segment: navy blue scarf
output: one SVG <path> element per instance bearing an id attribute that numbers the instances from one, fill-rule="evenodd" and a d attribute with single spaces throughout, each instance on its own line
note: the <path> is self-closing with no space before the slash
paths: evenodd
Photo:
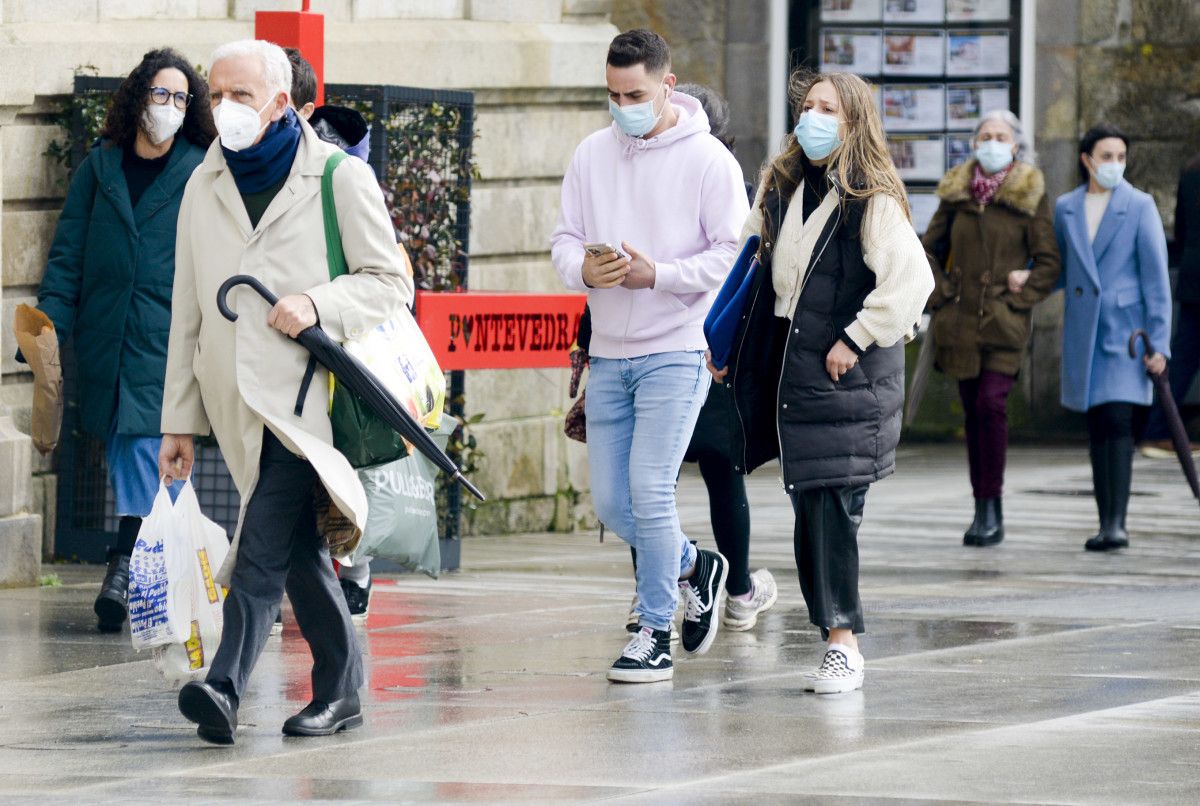
<path id="1" fill-rule="evenodd" d="M 269 124 L 260 142 L 240 151 L 232 151 L 222 146 L 222 151 L 240 193 L 245 194 L 259 193 L 282 182 L 290 171 L 295 159 L 302 132 L 295 112 L 290 106 L 279 121 Z"/>

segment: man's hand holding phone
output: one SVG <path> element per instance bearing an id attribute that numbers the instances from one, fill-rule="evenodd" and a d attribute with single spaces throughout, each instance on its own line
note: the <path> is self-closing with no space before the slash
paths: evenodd
<path id="1" fill-rule="evenodd" d="M 627 288 L 633 290 L 653 288 L 656 280 L 656 266 L 653 260 L 644 255 L 627 242 L 622 242 L 622 247 L 630 257 L 629 272 L 622 284 Z"/>
<path id="2" fill-rule="evenodd" d="M 601 289 L 610 288 L 620 285 L 628 274 L 630 259 L 606 244 L 586 244 L 585 249 L 585 256 L 582 269 L 582 279 L 587 286 Z"/>

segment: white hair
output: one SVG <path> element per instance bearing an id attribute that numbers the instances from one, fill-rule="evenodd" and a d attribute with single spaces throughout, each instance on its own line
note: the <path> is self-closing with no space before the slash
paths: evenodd
<path id="1" fill-rule="evenodd" d="M 1015 158 L 1030 164 L 1034 164 L 1035 158 L 1031 142 L 1020 119 L 1010 111 L 1005 109 L 997 109 L 984 114 L 976 125 L 971 142 L 976 143 L 980 130 L 988 121 L 998 121 L 1007 125 L 1013 132 L 1014 140 L 1018 147 Z"/>
<path id="2" fill-rule="evenodd" d="M 292 69 L 286 53 L 281 47 L 267 41 L 247 39 L 232 42 L 219 46 L 211 55 L 210 68 L 225 59 L 247 56 L 254 56 L 260 59 L 263 66 L 263 80 L 268 91 L 272 94 L 282 92 L 291 97 Z"/>

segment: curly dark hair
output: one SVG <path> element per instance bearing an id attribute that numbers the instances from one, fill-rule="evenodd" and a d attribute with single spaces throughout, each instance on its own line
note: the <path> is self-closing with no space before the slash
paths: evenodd
<path id="1" fill-rule="evenodd" d="M 163 69 L 172 68 L 179 70 L 185 76 L 192 99 L 188 107 L 179 133 L 194 145 L 207 148 L 217 135 L 213 120 L 207 83 L 178 52 L 170 48 L 162 48 L 147 52 L 139 63 L 114 93 L 101 136 L 112 144 L 123 148 L 132 147 L 142 120 L 142 114 L 147 104 L 149 91 L 156 74 Z"/>

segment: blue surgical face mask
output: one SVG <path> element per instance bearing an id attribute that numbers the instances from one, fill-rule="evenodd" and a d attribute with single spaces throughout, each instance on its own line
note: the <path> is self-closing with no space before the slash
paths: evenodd
<path id="1" fill-rule="evenodd" d="M 1107 162 L 1098 164 L 1092 159 L 1092 163 L 1096 180 L 1101 187 L 1107 190 L 1111 190 L 1121 183 L 1125 167 L 1125 163 L 1111 162 Z"/>
<path id="2" fill-rule="evenodd" d="M 654 129 L 665 110 L 666 102 L 656 115 L 654 108 L 654 101 L 658 96 L 657 92 L 654 97 L 643 103 L 620 106 L 610 98 L 609 103 L 610 112 L 619 127 L 628 135 L 632 137 L 641 137 Z"/>
<path id="3" fill-rule="evenodd" d="M 801 114 L 794 129 L 794 133 L 801 148 L 810 160 L 822 160 L 828 156 L 843 143 L 838 134 L 839 123 L 836 117 L 811 110 L 807 110 Z"/>
<path id="4" fill-rule="evenodd" d="M 1006 143 L 995 140 L 989 140 L 978 144 L 973 155 L 987 174 L 993 174 L 1003 169 L 1013 162 L 1014 157 L 1011 143 Z"/>

